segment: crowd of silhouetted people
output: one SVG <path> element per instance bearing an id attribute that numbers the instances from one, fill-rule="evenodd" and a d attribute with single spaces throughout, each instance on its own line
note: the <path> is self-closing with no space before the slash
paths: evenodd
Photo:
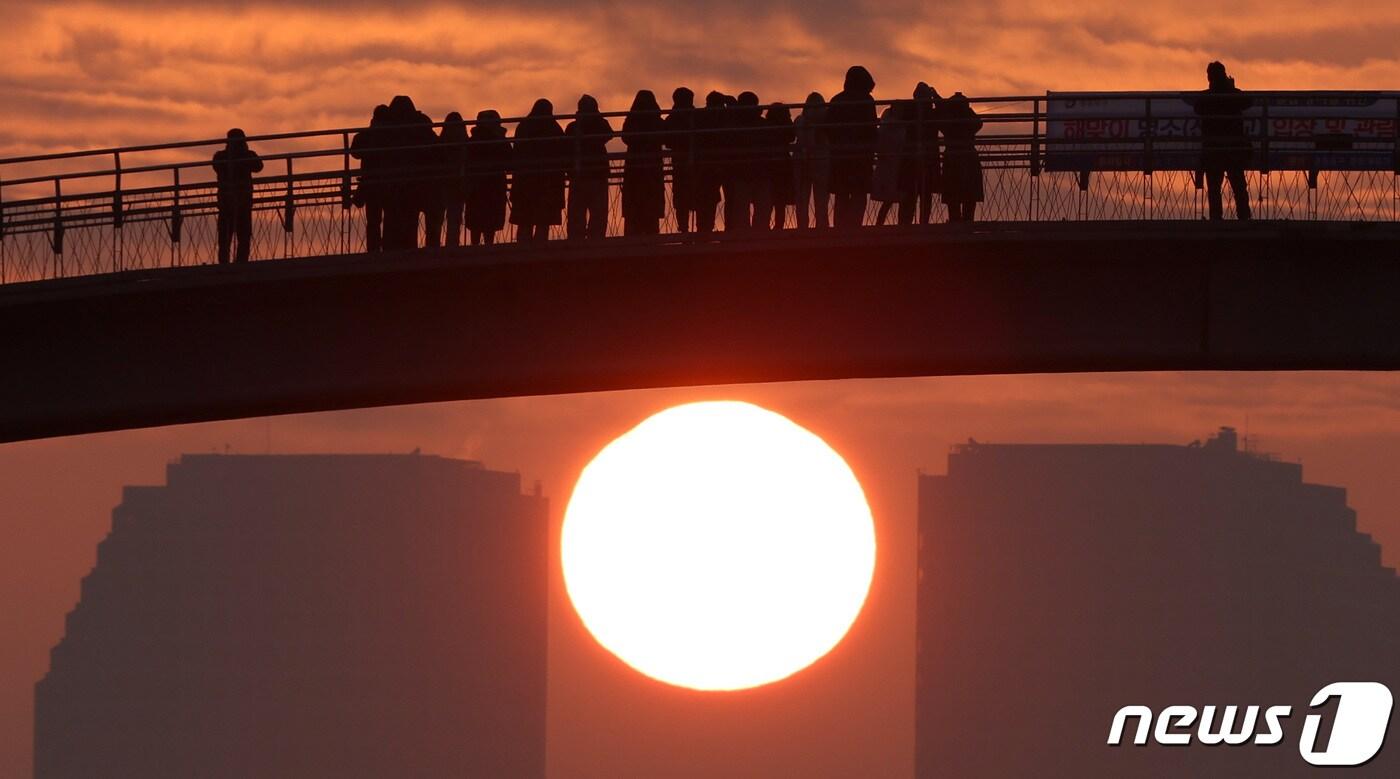
<path id="1" fill-rule="evenodd" d="M 360 164 L 352 202 L 365 213 L 367 251 L 395 251 L 426 247 L 495 243 L 509 221 L 519 242 L 546 240 L 552 228 L 562 224 L 568 239 L 597 239 L 607 234 L 613 168 L 608 146 L 616 138 L 623 147 L 620 181 L 623 234 L 656 235 L 667 213 L 668 178 L 671 210 L 678 233 L 764 231 L 788 228 L 791 207 L 797 228 L 854 228 L 863 225 L 872 199 L 880 204 L 875 223 L 926 224 L 935 220 L 935 202 L 942 201 L 948 222 L 972 222 L 984 197 L 982 161 L 974 139 L 984 123 L 962 92 L 945 97 L 923 81 L 877 116 L 873 76 L 858 64 L 847 70 L 842 90 L 829 99 L 812 91 L 796 116 L 782 103 L 763 104 L 754 92 L 708 92 L 700 106 L 692 89 L 677 87 L 665 112 L 651 90 L 640 90 L 618 128 L 602 113 L 594 96 L 581 96 L 567 125 L 561 126 L 551 101 L 540 98 L 509 134 L 496 110 L 479 111 L 471 125 L 456 111 L 437 124 L 404 95 L 374 109 L 369 126 L 354 136 L 349 152 Z M 1217 61 L 1208 68 L 1210 87 L 1196 103 L 1203 116 L 1203 158 L 1212 218 L 1221 218 L 1221 182 L 1230 180 L 1240 218 L 1250 218 L 1243 172 L 1250 148 L 1240 115 L 1250 104 Z M 228 263 L 231 243 L 237 243 L 236 261 L 248 260 L 254 175 L 263 166 L 240 130 L 232 130 L 227 148 L 214 156 L 219 185 L 219 260 Z"/>

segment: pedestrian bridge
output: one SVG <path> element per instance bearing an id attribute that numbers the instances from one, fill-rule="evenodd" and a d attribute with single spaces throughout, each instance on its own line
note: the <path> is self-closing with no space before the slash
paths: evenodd
<path id="1" fill-rule="evenodd" d="M 11 379 L 0 385 L 0 441 L 156 425 L 419 402 L 672 386 L 897 376 L 1082 371 L 1400 369 L 1400 226 L 1385 224 L 1145 222 L 1132 224 L 1000 224 L 871 229 L 854 235 L 748 236 L 698 244 L 656 239 L 618 239 L 541 251 L 522 244 L 380 256 L 335 256 L 288 262 L 152 270 L 0 287 L 0 355 Z"/>
<path id="2" fill-rule="evenodd" d="M 1174 94 L 1144 93 L 1074 114 L 1061 95 L 976 100 L 988 127 L 979 138 L 987 194 L 976 223 L 717 233 L 703 239 L 676 234 L 672 215 L 658 236 L 521 244 L 473 247 L 364 254 L 362 220 L 351 203 L 356 172 L 347 153 L 354 129 L 250 138 L 271 164 L 257 186 L 254 263 L 212 266 L 214 194 L 206 164 L 214 140 L 0 160 L 0 355 L 11 379 L 0 386 L 0 441 L 169 424 L 430 401 L 671 386 L 849 378 L 1072 371 L 1400 369 L 1400 204 L 1394 135 L 1393 99 L 1326 93 L 1312 101 L 1260 94 L 1260 112 L 1291 113 L 1283 126 L 1266 114 L 1251 124 L 1258 159 L 1250 175 L 1256 222 L 1206 222 L 1189 120 L 1172 136 Z M 1314 137 L 1300 135 L 1309 111 L 1316 113 Z"/>

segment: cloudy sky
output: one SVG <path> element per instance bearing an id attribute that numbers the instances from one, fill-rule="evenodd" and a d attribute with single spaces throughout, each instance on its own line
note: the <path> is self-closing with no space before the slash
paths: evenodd
<path id="1" fill-rule="evenodd" d="M 747 697 L 743 711 L 642 683 L 593 646 L 563 602 L 554 603 L 551 644 L 550 763 L 555 777 L 617 776 L 623 764 L 658 776 L 681 755 L 692 776 L 907 776 L 912 764 L 913 500 L 916 468 L 940 473 L 948 445 L 962 440 L 1189 442 L 1226 423 L 1248 428 L 1261 448 L 1303 460 L 1307 479 L 1346 486 L 1362 526 L 1385 544 L 1387 565 L 1400 563 L 1400 377 L 1332 373 L 1001 377 L 824 383 L 498 400 L 221 423 L 0 445 L 0 777 L 29 774 L 33 682 L 42 674 L 124 484 L 162 482 L 165 462 L 185 451 L 423 451 L 484 459 L 489 466 L 539 478 L 560 508 L 579 469 L 595 449 L 651 412 L 682 399 L 733 397 L 769 405 L 813 429 L 846 454 L 869 490 L 880 529 L 880 566 L 867 610 L 842 648 L 791 683 Z M 834 94 L 846 66 L 859 61 L 875 72 L 879 96 L 903 96 L 917 80 L 972 94 L 1040 93 L 1048 89 L 1199 89 L 1204 62 L 1221 57 L 1246 88 L 1400 88 L 1400 5 L 1283 0 L 1092 2 L 853 0 L 654 0 L 645 3 L 527 0 L 510 4 L 290 0 L 278 3 L 6 0 L 0 78 L 0 156 L 218 135 L 235 123 L 257 133 L 361 124 L 373 105 L 401 92 L 435 116 L 490 107 L 516 115 L 541 95 L 567 107 L 584 90 L 622 108 L 637 88 L 753 89 L 766 99 L 800 100 L 810 89 Z M 726 763 L 746 743 L 762 759 Z M 851 722 L 867 723 L 855 737 L 841 728 Z"/>
<path id="2" fill-rule="evenodd" d="M 285 2 L 51 2 L 7 0 L 3 36 L 8 57 L 0 83 L 0 155 L 216 135 L 235 123 L 257 133 L 362 124 L 373 105 L 399 93 L 411 94 L 433 117 L 494 107 L 506 115 L 521 114 L 540 95 L 568 107 L 584 90 L 597 95 L 606 107 L 623 108 L 638 87 L 666 95 L 678 83 L 697 89 L 755 90 L 766 99 L 800 100 L 811 89 L 834 94 L 847 64 L 864 63 L 875 73 L 881 96 L 901 96 L 919 80 L 971 94 L 1041 93 L 1047 89 L 1199 88 L 1205 61 L 1223 57 L 1246 88 L 1371 88 L 1400 86 L 1400 5 L 1279 0 L 1109 2 L 994 0 L 964 3 L 876 0 L 654 0 L 644 3 L 592 0 L 524 0 L 515 3 L 292 0 Z"/>

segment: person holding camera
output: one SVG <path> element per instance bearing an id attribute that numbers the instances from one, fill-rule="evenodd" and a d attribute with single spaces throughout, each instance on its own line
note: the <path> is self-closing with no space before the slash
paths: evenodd
<path id="1" fill-rule="evenodd" d="M 1243 112 L 1252 106 L 1252 100 L 1235 86 L 1234 79 L 1228 75 L 1223 63 L 1215 60 L 1206 67 L 1209 86 L 1196 100 L 1194 110 L 1200 118 L 1202 141 L 1202 166 L 1207 184 L 1210 220 L 1223 220 L 1222 182 L 1228 178 L 1233 192 L 1237 219 L 1248 220 L 1252 216 L 1244 168 L 1252 161 L 1253 147 L 1246 130 Z"/>

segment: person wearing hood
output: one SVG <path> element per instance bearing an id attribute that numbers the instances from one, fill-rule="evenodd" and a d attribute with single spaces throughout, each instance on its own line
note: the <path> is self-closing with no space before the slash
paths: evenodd
<path id="1" fill-rule="evenodd" d="M 842 91 L 832 98 L 826 112 L 826 125 L 831 148 L 830 189 L 835 198 L 835 225 L 848 230 L 862 225 L 865 216 L 872 179 L 872 171 L 877 134 L 876 108 L 872 94 L 876 82 L 866 68 L 856 65 L 847 70 Z"/>
<path id="2" fill-rule="evenodd" d="M 466 152 L 467 170 L 465 221 L 473 245 L 494 244 L 496 235 L 505 226 L 507 195 L 507 172 L 511 166 L 512 149 L 498 111 L 484 110 L 477 114 L 476 123 L 472 129 Z"/>
<path id="3" fill-rule="evenodd" d="M 455 111 L 448 114 L 439 133 L 441 172 L 441 196 L 445 211 L 445 247 L 456 247 L 460 246 L 467 192 L 467 146 L 469 137 L 465 121 L 461 114 Z"/>
<path id="4" fill-rule="evenodd" d="M 665 212 L 665 197 L 663 151 L 665 125 L 657 99 L 651 90 L 639 90 L 623 123 L 621 138 L 626 147 L 622 186 L 622 205 L 625 235 L 654 235 L 659 233 L 659 226 Z"/>
<path id="5" fill-rule="evenodd" d="M 1252 159 L 1253 148 L 1245 127 L 1243 112 L 1252 106 L 1252 99 L 1238 89 L 1223 63 L 1216 61 L 1207 66 L 1208 88 L 1195 99 L 1194 111 L 1200 118 L 1202 141 L 1202 167 L 1207 186 L 1210 220 L 1223 220 L 1223 183 L 1228 178 L 1233 192 L 1237 220 L 1252 219 L 1245 169 Z"/>
<path id="6" fill-rule="evenodd" d="M 615 132 L 609 121 L 601 115 L 597 101 L 593 96 L 585 94 L 578 101 L 576 119 L 570 122 L 564 132 L 572 145 L 574 163 L 569 172 L 569 193 L 567 209 L 567 237 L 572 239 L 605 237 L 608 223 L 610 164 L 607 147 Z"/>
<path id="7" fill-rule="evenodd" d="M 390 101 L 385 131 L 388 142 L 386 155 L 386 193 L 383 243 L 384 249 L 391 251 L 418 248 L 419 214 L 431 214 L 439 199 L 434 180 L 438 174 L 434 165 L 439 149 L 438 140 L 430 119 L 418 110 L 409 96 L 399 95 Z M 430 217 L 440 233 L 441 218 L 434 220 Z"/>
<path id="8" fill-rule="evenodd" d="M 695 162 L 696 134 L 696 110 L 693 91 L 685 87 L 678 87 L 672 94 L 673 106 L 663 123 L 666 131 L 665 144 L 670 153 L 672 206 L 675 216 L 677 231 L 683 235 L 692 229 L 692 219 L 698 210 L 696 204 L 698 195 Z"/>
<path id="9" fill-rule="evenodd" d="M 229 264 L 231 244 L 236 238 L 237 248 L 234 262 L 245 263 L 250 260 L 254 195 L 253 175 L 263 170 L 263 162 L 260 156 L 249 148 L 244 131 L 236 128 L 227 131 L 225 148 L 215 153 L 211 159 L 217 181 L 217 228 L 219 264 Z"/>
<path id="10" fill-rule="evenodd" d="M 830 151 L 825 122 L 825 100 L 820 92 L 812 92 L 807 97 L 800 116 L 794 121 L 795 134 L 794 165 L 796 175 L 795 198 L 798 228 L 811 228 L 815 225 L 830 227 L 830 197 L 828 187 L 830 160 Z"/>
<path id="11" fill-rule="evenodd" d="M 514 169 L 510 202 L 510 222 L 518 227 L 517 241 L 524 242 L 548 240 L 550 227 L 561 223 L 561 214 L 564 209 L 567 174 L 572 162 L 569 141 L 565 139 L 563 130 L 553 115 L 553 105 L 548 99 L 538 99 L 529 114 L 517 124 L 514 136 Z"/>
<path id="12" fill-rule="evenodd" d="M 946 150 L 943 171 L 943 197 L 948 209 L 948 221 L 953 222 L 973 222 L 975 215 L 976 205 L 984 199 L 983 169 L 974 137 L 984 125 L 964 94 L 959 92 L 939 103 L 934 115 L 946 142 Z"/>
<path id="13" fill-rule="evenodd" d="M 355 205 L 365 209 L 366 252 L 382 252 L 384 212 L 386 192 L 386 150 L 388 143 L 385 127 L 389 116 L 389 106 L 381 104 L 374 109 L 369 127 L 355 135 L 351 144 L 351 156 L 360 162 L 360 173 L 354 200 Z"/>

